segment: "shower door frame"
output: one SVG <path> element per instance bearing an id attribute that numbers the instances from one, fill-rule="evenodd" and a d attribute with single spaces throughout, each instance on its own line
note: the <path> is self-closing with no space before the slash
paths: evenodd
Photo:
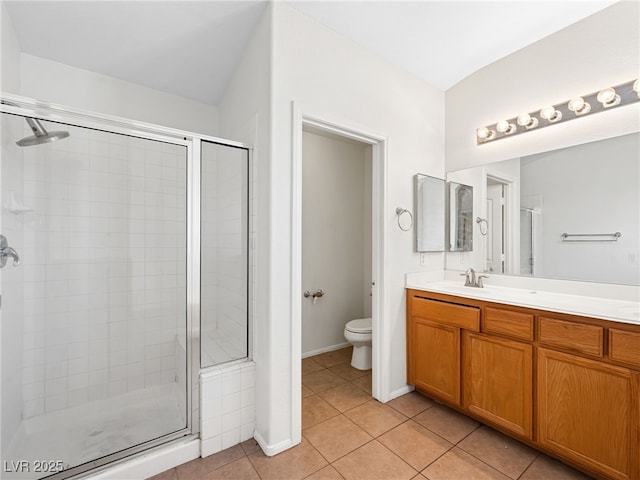
<path id="1" fill-rule="evenodd" d="M 93 471 L 98 472 L 123 463 L 138 454 L 147 453 L 153 449 L 177 443 L 198 439 L 200 427 L 199 415 L 200 333 L 200 245 L 201 207 L 200 203 L 201 157 L 201 140 L 246 149 L 249 157 L 249 174 L 251 169 L 252 148 L 244 143 L 124 118 L 101 114 L 6 93 L 0 91 L 0 100 L 10 102 L 14 105 L 0 103 L 0 112 L 47 121 L 58 122 L 75 126 L 183 146 L 187 147 L 187 159 L 186 190 L 187 194 L 186 231 L 186 351 L 187 358 L 186 427 L 180 430 L 109 455 L 100 459 L 96 459 L 47 477 L 47 480 L 63 479 Z M 251 350 L 251 343 L 249 335 L 249 355 Z"/>

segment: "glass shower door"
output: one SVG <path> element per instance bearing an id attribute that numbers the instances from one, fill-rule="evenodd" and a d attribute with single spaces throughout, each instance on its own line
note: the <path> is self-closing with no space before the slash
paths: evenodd
<path id="1" fill-rule="evenodd" d="M 206 367 L 248 357 L 248 271 L 249 191 L 248 182 L 249 154 L 247 149 L 203 141 L 201 145 L 201 298 L 201 367 Z"/>
<path id="2" fill-rule="evenodd" d="M 0 250 L 0 262 L 8 260 L 0 270 L 1 306 L 1 426 L 2 478 L 42 478 L 61 472 L 60 478 L 113 460 L 171 438 L 188 434 L 186 320 L 186 184 L 187 146 L 63 124 L 41 121 L 44 132 L 65 131 L 69 137 L 22 147 L 15 142 L 34 133 L 24 117 L 3 113 L 1 122 L 0 191 L 1 195 L 0 232 L 7 240 L 7 248 Z"/>

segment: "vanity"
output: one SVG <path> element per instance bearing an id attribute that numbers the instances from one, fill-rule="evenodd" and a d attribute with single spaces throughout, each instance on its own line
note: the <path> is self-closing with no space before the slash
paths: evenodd
<path id="1" fill-rule="evenodd" d="M 461 281 L 413 281 L 408 274 L 406 287 L 407 323 L 407 381 L 419 391 L 494 428 L 598 478 L 640 480 L 640 314 L 637 302 L 590 297 L 495 286 L 483 288 L 464 287 Z"/>

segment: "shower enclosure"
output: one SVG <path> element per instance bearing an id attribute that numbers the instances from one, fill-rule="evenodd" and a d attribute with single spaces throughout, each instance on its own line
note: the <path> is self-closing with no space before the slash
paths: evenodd
<path id="1" fill-rule="evenodd" d="M 24 114 L 19 106 L 3 105 L 1 122 L 0 199 L 0 263 L 0 267 L 1 423 L 2 478 L 65 478 L 198 433 L 198 369 L 248 356 L 248 149 L 240 144 L 155 127 L 64 112 Z M 200 332 L 206 333 L 206 341 L 200 341 Z M 16 143 L 29 135 L 34 139 Z"/>

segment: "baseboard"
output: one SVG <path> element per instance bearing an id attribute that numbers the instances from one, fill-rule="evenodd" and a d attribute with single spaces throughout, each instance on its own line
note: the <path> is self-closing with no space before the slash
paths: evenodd
<path id="1" fill-rule="evenodd" d="M 302 358 L 306 358 L 324 353 L 341 349 L 346 347 L 351 344 L 348 342 L 338 344 L 334 345 L 302 353 Z"/>
<path id="2" fill-rule="evenodd" d="M 254 438 L 262 449 L 266 456 L 270 457 L 282 452 L 294 446 L 290 438 L 283 441 L 273 445 L 269 445 L 260 434 L 256 431 L 254 434 Z"/>
<path id="3" fill-rule="evenodd" d="M 389 401 L 415 390 L 415 388 L 411 385 L 407 385 L 391 392 L 390 393 L 389 397 Z"/>

